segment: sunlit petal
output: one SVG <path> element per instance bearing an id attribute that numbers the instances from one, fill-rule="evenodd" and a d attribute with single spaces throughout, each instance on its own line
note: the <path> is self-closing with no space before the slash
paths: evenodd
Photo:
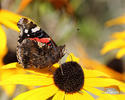
<path id="1" fill-rule="evenodd" d="M 125 55 L 125 48 L 122 48 L 117 52 L 116 57 L 119 59 Z"/>
<path id="2" fill-rule="evenodd" d="M 79 58 L 75 57 L 73 53 L 70 53 L 67 58 L 66 61 L 66 62 L 73 61 L 74 61 L 78 63 L 79 62 Z"/>
<path id="3" fill-rule="evenodd" d="M 117 18 L 110 20 L 106 22 L 106 26 L 110 26 L 109 27 L 114 25 L 125 24 L 125 16 L 123 16 L 125 15 L 121 16 Z"/>
<path id="4" fill-rule="evenodd" d="M 125 47 L 125 40 L 118 39 L 116 40 L 112 40 L 108 42 L 107 41 L 104 45 L 104 47 L 101 51 L 101 54 L 104 54 L 112 50 L 120 48 Z"/>
<path id="5" fill-rule="evenodd" d="M 57 63 L 53 65 L 53 67 L 58 68 L 59 66 L 59 64 Z"/>
<path id="6" fill-rule="evenodd" d="M 16 87 L 16 85 L 3 85 L 2 88 L 5 92 L 7 95 L 12 96 L 15 91 Z"/>
<path id="7" fill-rule="evenodd" d="M 65 100 L 94 100 L 94 99 L 91 95 L 84 91 L 81 91 L 84 93 L 80 93 L 66 94 L 65 96 Z"/>
<path id="8" fill-rule="evenodd" d="M 19 28 L 17 27 L 16 23 L 14 23 L 10 21 L 5 21 L 6 19 L 5 18 L 2 20 L 0 20 L 1 24 L 3 24 L 7 27 L 19 32 Z"/>
<path id="9" fill-rule="evenodd" d="M 10 79 L 8 78 L 11 77 L 11 76 L 16 74 L 19 73 L 25 73 L 23 71 L 15 69 L 11 70 L 7 69 L 5 70 L 0 70 L 0 74 L 1 74 L 0 78 L 0 82 L 6 79 Z M 6 85 L 2 85 L 2 89 L 6 91 L 5 92 L 7 95 L 12 96 L 15 90 L 16 86 L 14 85 L 8 85 L 4 84 Z"/>
<path id="10" fill-rule="evenodd" d="M 124 100 L 125 98 L 125 94 L 118 94 L 116 95 L 112 95 L 118 100 Z"/>
<path id="11" fill-rule="evenodd" d="M 6 35 L 1 25 L 0 26 L 0 58 L 1 58 L 6 54 L 7 50 L 6 44 L 7 42 Z"/>
<path id="12" fill-rule="evenodd" d="M 110 77 L 110 76 L 100 71 L 94 70 L 89 70 L 83 69 L 83 70 L 85 77 L 86 78 L 88 78 L 91 77 L 89 78 L 94 77 Z"/>
<path id="13" fill-rule="evenodd" d="M 96 95 L 99 96 L 104 93 L 104 91 L 91 87 L 84 87 L 84 89 L 91 93 Z"/>
<path id="14" fill-rule="evenodd" d="M 53 79 L 48 77 L 41 76 L 37 75 L 32 75 L 28 74 L 30 75 L 26 74 L 15 74 L 17 75 L 13 75 L 8 78 L 10 79 L 6 79 L 0 82 L 0 85 L 17 84 L 20 84 L 32 86 L 37 86 L 48 85 L 53 84 Z"/>
<path id="15" fill-rule="evenodd" d="M 1 18 L 0 19 L 2 18 L 6 19 L 5 21 L 7 22 L 6 20 L 7 20 L 14 22 L 15 22 L 15 25 L 20 19 L 21 18 L 24 16 L 21 16 L 12 12 L 5 10 L 1 9 L 0 12 L 0 14 Z M 2 20 L 0 20 L 0 21 L 1 21 Z"/>
<path id="16" fill-rule="evenodd" d="M 65 92 L 63 91 L 58 91 L 54 96 L 52 99 L 53 100 L 64 100 Z"/>
<path id="17" fill-rule="evenodd" d="M 116 85 L 120 86 L 121 85 L 125 87 L 124 83 L 121 82 L 117 80 L 108 78 L 86 78 L 85 81 L 84 86 L 91 87 L 105 87 L 109 86 Z"/>
<path id="18" fill-rule="evenodd" d="M 54 85 L 50 85 L 52 86 L 43 87 L 31 90 L 27 92 L 21 94 L 14 98 L 14 100 L 45 100 L 55 94 L 58 90 Z"/>
<path id="19" fill-rule="evenodd" d="M 118 100 L 113 96 L 115 95 L 107 94 L 102 94 L 101 96 L 96 99 L 97 100 Z M 121 98 L 121 100 L 122 100 L 122 99 Z"/>
<path id="20" fill-rule="evenodd" d="M 121 31 L 123 32 L 116 32 L 111 35 L 112 38 L 119 39 L 125 39 L 125 31 Z"/>
<path id="21" fill-rule="evenodd" d="M 13 63 L 12 63 L 5 65 L 2 66 L 1 69 L 6 69 L 17 68 L 17 64 L 19 63 L 15 62 Z"/>
<path id="22" fill-rule="evenodd" d="M 16 70 L 28 72 L 34 74 L 45 76 L 51 77 L 52 76 L 52 72 L 51 72 L 54 68 L 53 69 L 52 67 L 50 72 L 50 69 L 48 68 L 41 69 L 33 68 L 24 69 L 23 66 L 22 66 L 16 62 L 12 63 L 5 65 L 2 66 L 1 69 L 11 69 L 9 70 L 18 69 Z"/>

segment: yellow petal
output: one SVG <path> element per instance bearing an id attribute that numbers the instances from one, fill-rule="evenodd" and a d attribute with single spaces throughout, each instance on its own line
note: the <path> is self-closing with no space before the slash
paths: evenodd
<path id="1" fill-rule="evenodd" d="M 12 63 L 5 65 L 2 66 L 1 69 L 12 69 L 10 68 L 14 69 L 12 68 L 17 68 L 17 64 L 19 63 L 15 62 L 13 63 Z"/>
<path id="2" fill-rule="evenodd" d="M 116 32 L 111 35 L 112 38 L 119 39 L 125 39 L 125 31 L 121 31 L 123 32 Z"/>
<path id="3" fill-rule="evenodd" d="M 15 84 L 19 84 L 32 86 L 36 86 L 49 85 L 53 84 L 53 79 L 51 78 L 42 76 L 34 75 L 28 74 L 30 75 L 26 74 L 15 74 L 17 75 L 13 75 L 8 78 L 10 79 L 6 79 L 0 82 L 0 85 L 6 85 L 10 84 L 8 85 Z"/>
<path id="4" fill-rule="evenodd" d="M 40 75 L 48 77 L 52 77 L 53 73 L 50 71 L 48 70 L 50 69 L 43 70 L 45 69 L 38 69 L 34 70 L 36 69 L 32 70 L 31 68 L 31 70 L 27 69 L 24 70 L 32 74 Z"/>
<path id="5" fill-rule="evenodd" d="M 84 93 L 80 93 L 66 94 L 65 96 L 65 100 L 94 100 L 94 99 L 91 95 L 84 91 L 81 91 Z"/>
<path id="6" fill-rule="evenodd" d="M 5 19 L 4 17 L 2 20 L 0 19 L 1 24 L 3 24 L 7 27 L 19 32 L 19 28 L 17 27 L 17 23 L 14 23 L 10 21 Z M 5 22 L 5 20 L 6 20 L 6 21 Z M 18 21 L 19 21 L 19 20 L 18 19 Z"/>
<path id="7" fill-rule="evenodd" d="M 66 61 L 66 62 L 73 61 L 79 63 L 79 58 L 75 57 L 73 53 L 70 53 L 67 58 Z"/>
<path id="8" fill-rule="evenodd" d="M 125 48 L 121 48 L 117 53 L 116 58 L 118 58 L 119 59 L 125 55 Z"/>
<path id="9" fill-rule="evenodd" d="M 0 70 L 0 75 L 1 73 L 0 79 L 0 83 L 2 80 L 9 79 L 10 76 L 11 78 L 11 76 L 16 74 L 19 73 L 25 73 L 23 71 L 19 70 L 19 71 L 16 69 L 9 70 L 7 69 L 5 70 Z M 7 95 L 12 96 L 15 90 L 16 86 L 17 85 L 2 85 L 2 89 L 6 92 Z"/>
<path id="10" fill-rule="evenodd" d="M 7 95 L 12 96 L 15 91 L 16 87 L 16 85 L 3 85 L 2 88 L 5 92 Z"/>
<path id="11" fill-rule="evenodd" d="M 1 15 L 0 21 L 1 23 L 2 18 L 7 19 L 4 21 L 7 22 L 6 20 L 8 20 L 16 24 L 20 19 L 21 18 L 24 16 L 21 16 L 12 12 L 5 10 L 0 10 L 0 17 Z"/>
<path id="12" fill-rule="evenodd" d="M 10 70 L 6 69 L 7 70 L 0 70 L 1 75 L 0 79 L 3 80 L 7 79 L 13 75 L 18 74 L 20 74 L 21 72 L 21 74 L 25 72 L 20 70 L 14 69 Z"/>
<path id="13" fill-rule="evenodd" d="M 99 96 L 104 93 L 104 91 L 91 87 L 84 87 L 85 90 L 89 92 L 98 96 Z"/>
<path id="14" fill-rule="evenodd" d="M 42 69 L 36 68 L 31 68 L 25 69 L 25 71 L 35 74 L 45 76 L 52 77 L 54 70 L 56 70 L 56 68 L 52 66 L 51 68 L 47 67 Z M 50 70 L 51 70 L 51 71 L 50 72 Z"/>
<path id="15" fill-rule="evenodd" d="M 97 100 L 118 100 L 113 96 L 115 95 L 107 94 L 102 94 L 101 96 L 96 99 Z M 121 98 L 121 100 L 122 100 L 122 99 Z"/>
<path id="16" fill-rule="evenodd" d="M 21 2 L 17 10 L 18 13 L 22 12 L 25 8 L 32 0 L 21 0 Z"/>
<path id="17" fill-rule="evenodd" d="M 90 87 L 106 87 L 114 85 L 116 85 L 120 86 L 120 85 L 124 86 L 125 89 L 125 85 L 121 82 L 114 79 L 106 78 L 86 78 L 85 81 L 84 86 L 87 87 L 85 86 Z"/>
<path id="18" fill-rule="evenodd" d="M 14 63 L 12 63 L 2 66 L 1 69 L 10 69 L 11 70 L 16 69 L 20 71 L 28 72 L 34 74 L 45 76 L 50 77 L 52 76 L 52 72 L 48 69 L 50 68 L 39 69 L 33 68 L 29 69 L 31 68 L 27 69 L 24 69 L 21 65 L 16 62 Z M 51 68 L 52 70 L 55 68 Z"/>
<path id="19" fill-rule="evenodd" d="M 53 65 L 53 67 L 58 68 L 59 68 L 59 64 L 57 63 Z"/>
<path id="20" fill-rule="evenodd" d="M 120 90 L 121 91 L 125 93 L 125 86 L 124 85 L 125 83 L 120 83 L 123 84 L 118 86 Z"/>
<path id="21" fill-rule="evenodd" d="M 6 35 L 1 25 L 0 26 L 0 57 L 2 57 L 6 54 L 7 50 L 6 44 L 7 42 Z"/>
<path id="22" fill-rule="evenodd" d="M 124 100 L 125 98 L 125 94 L 118 94 L 116 95 L 112 95 L 118 100 Z"/>
<path id="23" fill-rule="evenodd" d="M 0 67 L 4 65 L 3 62 L 2 58 L 0 58 Z"/>
<path id="24" fill-rule="evenodd" d="M 118 39 L 116 40 L 112 40 L 108 42 L 105 43 L 103 49 L 101 50 L 101 54 L 104 54 L 112 50 L 125 47 L 125 40 Z"/>
<path id="25" fill-rule="evenodd" d="M 30 90 L 35 89 L 35 87 L 33 86 L 25 86 Z"/>
<path id="26" fill-rule="evenodd" d="M 64 100 L 65 96 L 64 98 L 65 95 L 65 92 L 61 91 L 58 91 L 54 96 L 52 99 L 53 100 Z"/>
<path id="27" fill-rule="evenodd" d="M 95 70 L 89 70 L 83 69 L 83 71 L 86 79 L 87 78 L 91 78 L 94 77 L 92 78 L 99 77 L 110 77 L 110 76 L 102 72 Z"/>
<path id="28" fill-rule="evenodd" d="M 106 22 L 106 26 L 110 27 L 110 26 L 122 24 L 125 24 L 125 16 L 120 16 L 120 17 L 110 20 Z"/>
<path id="29" fill-rule="evenodd" d="M 25 92 L 21 94 L 14 98 L 14 100 L 45 100 L 55 94 L 58 90 L 54 85 L 50 85 L 52 86 L 43 87 L 31 90 L 27 92 Z"/>

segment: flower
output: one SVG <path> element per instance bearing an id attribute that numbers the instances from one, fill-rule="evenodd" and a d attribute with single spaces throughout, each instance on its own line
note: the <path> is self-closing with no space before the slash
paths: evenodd
<path id="1" fill-rule="evenodd" d="M 89 57 L 83 47 L 80 43 L 78 44 L 77 42 L 77 46 L 76 44 L 74 48 L 76 48 L 77 53 L 79 56 L 80 60 L 80 64 L 84 66 L 86 67 L 84 68 L 90 69 L 94 69 L 105 73 L 111 76 L 111 78 L 118 79 L 116 80 L 124 81 L 125 79 L 125 74 L 121 74 L 121 73 L 115 71 L 107 66 L 96 60 Z"/>
<path id="2" fill-rule="evenodd" d="M 19 15 L 3 9 L 0 9 L 0 24 L 12 29 L 16 31 L 20 31 L 19 30 L 16 23 L 18 22 L 20 18 L 21 18 L 23 17 Z"/>
<path id="3" fill-rule="evenodd" d="M 3 25 L 16 31 L 20 31 L 19 30 L 16 24 L 21 17 L 22 16 L 13 13 L 6 10 L 0 9 L 0 47 L 1 45 L 0 52 L 0 67 L 4 65 L 3 62 L 3 58 L 7 52 L 7 41 L 5 33 L 3 28 L 2 27 Z M 4 79 L 8 79 L 9 77 L 10 76 L 16 73 L 24 73 L 24 71 L 20 71 L 20 72 L 15 69 L 11 70 L 7 69 L 8 70 L 4 70 L 0 69 L 0 81 L 2 81 Z M 14 93 L 16 86 L 14 85 L 4 85 L 3 84 L 2 89 L 6 91 L 4 92 L 10 96 L 12 96 L 13 92 Z"/>
<path id="4" fill-rule="evenodd" d="M 3 61 L 2 60 L 5 55 L 7 51 L 6 43 L 7 39 L 6 41 L 6 36 L 4 30 L 3 31 L 1 24 L 0 26 L 0 43 L 1 47 L 0 52 L 0 65 L 1 67 L 3 65 Z"/>
<path id="5" fill-rule="evenodd" d="M 125 55 L 125 31 L 121 31 L 123 32 L 116 32 L 112 34 L 111 39 L 113 39 L 109 41 L 104 44 L 104 46 L 101 51 L 101 54 L 105 54 L 110 51 L 117 49 L 119 49 L 119 50 L 116 55 L 116 59 L 117 57 L 119 59 Z M 111 20 L 106 23 L 107 26 L 111 26 L 119 24 L 125 24 L 125 16 L 121 16 L 121 17 L 114 19 Z"/>
<path id="6" fill-rule="evenodd" d="M 7 41 L 6 36 L 4 30 L 3 31 L 1 24 L 0 26 L 0 43 L 1 47 L 0 52 L 0 68 L 3 64 L 3 58 L 5 55 L 7 51 L 7 47 L 6 43 Z M 8 95 L 12 95 L 15 89 L 15 85 L 9 85 L 7 86 L 3 85 L 2 87 Z M 0 75 L 1 73 L 0 80 L 0 81 L 3 80 L 3 76 L 4 78 L 9 74 L 10 74 L 10 72 L 8 73 L 7 69 L 6 71 L 4 70 L 5 71 L 1 70 L 0 71 Z M 12 70 L 12 72 L 13 72 L 13 71 Z"/>
<path id="7" fill-rule="evenodd" d="M 109 27 L 115 25 L 125 24 L 125 15 L 123 15 L 117 18 L 112 19 L 106 22 L 105 25 Z"/>
<path id="8" fill-rule="evenodd" d="M 65 100 L 77 100 L 75 99 L 84 100 L 82 99 L 90 100 L 94 100 L 94 98 L 87 92 L 89 92 L 97 96 L 99 96 L 105 92 L 96 88 L 97 87 L 106 87 L 114 85 L 117 85 L 121 91 L 125 92 L 125 84 L 121 82 L 114 79 L 110 78 L 110 76 L 104 73 L 94 70 L 88 70 L 80 66 L 77 62 L 78 62 L 78 58 L 73 56 L 69 55 L 66 60 L 67 62 L 63 64 L 59 67 L 59 65 L 57 64 L 53 65 L 53 67 L 55 66 L 56 68 L 54 74 L 55 75 L 51 74 L 49 75 L 44 73 L 32 71 L 31 70 L 30 74 L 16 74 L 1 82 L 0 81 L 0 85 L 17 84 L 19 84 L 31 86 L 39 86 L 39 87 L 23 93 L 14 98 L 14 100 L 28 100 L 26 99 L 32 100 L 36 99 L 37 100 L 41 100 L 39 99 L 45 100 L 48 98 L 52 98 L 52 100 L 63 100 L 65 97 Z M 6 65 L 6 67 L 3 66 L 2 68 L 6 70 L 7 67 L 9 69 L 14 68 L 14 66 L 10 64 L 11 65 Z M 15 68 L 20 69 L 22 69 L 16 66 L 15 65 Z"/>

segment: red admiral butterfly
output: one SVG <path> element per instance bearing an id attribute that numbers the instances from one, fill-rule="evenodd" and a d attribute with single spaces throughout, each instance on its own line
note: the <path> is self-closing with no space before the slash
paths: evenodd
<path id="1" fill-rule="evenodd" d="M 18 39 L 17 50 L 17 57 L 18 61 L 24 68 L 28 68 L 34 66 L 36 68 L 43 68 L 49 66 L 51 66 L 59 61 L 64 55 L 65 45 L 61 46 L 57 46 L 55 42 L 51 39 L 49 35 L 45 32 L 38 26 L 34 23 L 26 18 L 21 18 L 17 24 L 20 30 L 20 34 Z"/>

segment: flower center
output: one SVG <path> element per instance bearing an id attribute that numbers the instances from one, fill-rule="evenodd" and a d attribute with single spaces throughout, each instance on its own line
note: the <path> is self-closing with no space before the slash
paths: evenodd
<path id="1" fill-rule="evenodd" d="M 84 81 L 84 75 L 83 71 L 81 67 L 78 63 L 71 61 L 72 62 L 68 62 L 63 64 L 58 68 L 56 70 L 54 74 L 54 80 L 55 84 L 59 89 L 64 91 L 68 93 L 72 93 L 77 92 L 83 87 Z M 62 67 L 62 72 L 61 70 Z"/>

